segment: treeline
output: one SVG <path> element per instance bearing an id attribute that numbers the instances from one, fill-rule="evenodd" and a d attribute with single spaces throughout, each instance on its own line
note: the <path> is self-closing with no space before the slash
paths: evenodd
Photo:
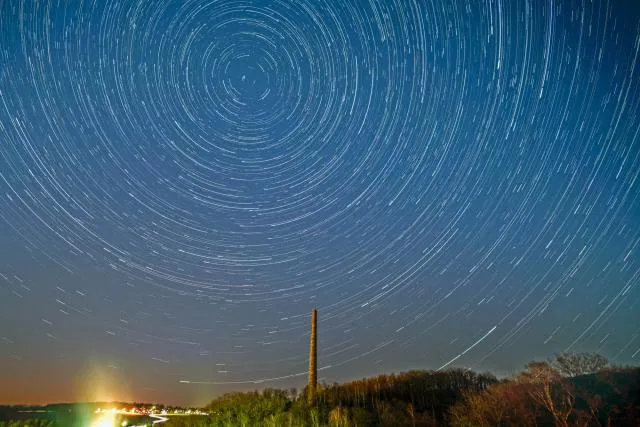
<path id="1" fill-rule="evenodd" d="M 396 375 L 381 375 L 377 377 L 355 381 L 344 384 L 335 384 L 325 388 L 318 394 L 318 407 L 329 409 L 328 421 L 340 425 L 351 425 L 345 421 L 352 419 L 356 421 L 365 418 L 369 424 L 392 425 L 429 425 L 436 423 L 440 426 L 445 422 L 449 408 L 459 400 L 464 393 L 479 393 L 498 381 L 492 374 L 479 374 L 469 370 L 454 369 L 440 372 L 412 371 Z"/>
<path id="2" fill-rule="evenodd" d="M 264 427 L 347 427 L 390 426 L 431 427 L 440 426 L 463 427 L 478 426 L 482 427 L 541 426 L 570 427 L 640 426 L 640 368 L 611 367 L 605 357 L 589 353 L 562 354 L 549 361 L 538 361 L 527 364 L 524 370 L 511 378 L 499 380 L 491 374 L 458 369 L 437 372 L 431 371 L 417 371 L 373 377 L 342 384 L 319 385 L 315 397 L 310 397 L 305 391 L 270 389 L 245 393 L 230 393 L 215 399 L 203 409 L 210 415 L 173 416 L 162 426 L 171 427 Z M 11 423 L 0 421 L 0 427 L 27 425 L 37 427 L 54 425 L 49 420 L 30 420 Z M 55 425 L 71 426 L 59 418 Z"/>
<path id="3" fill-rule="evenodd" d="M 227 394 L 215 400 L 205 408 L 212 416 L 193 425 L 226 426 L 319 426 L 334 425 L 338 426 L 405 425 L 441 425 L 446 418 L 449 407 L 460 400 L 464 392 L 479 392 L 498 382 L 493 375 L 461 370 L 452 370 L 441 372 L 414 371 L 395 375 L 384 375 L 343 384 L 321 385 L 313 402 L 304 392 L 298 397 L 294 391 L 270 389 L 259 392 Z M 167 425 L 188 425 L 176 419 Z M 197 418 L 189 422 L 198 422 Z"/>
<path id="4" fill-rule="evenodd" d="M 414 371 L 393 375 L 383 375 L 342 384 L 320 385 L 314 400 L 304 391 L 298 395 L 294 390 L 269 389 L 246 393 L 231 393 L 214 400 L 205 408 L 211 416 L 177 417 L 169 420 L 165 426 L 205 426 L 228 427 L 232 426 L 327 427 L 408 426 L 414 427 L 449 426 L 455 427 L 470 426 L 640 426 L 640 368 L 611 368 L 604 357 L 588 353 L 559 355 L 551 361 L 529 363 L 524 371 L 511 378 L 499 381 L 491 374 L 481 374 L 468 370 L 455 369 L 441 372 L 427 371 Z"/>
<path id="5" fill-rule="evenodd" d="M 466 393 L 461 401 L 452 406 L 450 413 L 449 424 L 455 427 L 472 426 L 554 426 L 558 427 L 581 426 L 640 426 L 640 368 L 603 368 L 594 373 L 565 376 L 549 362 L 532 362 L 527 367 L 526 371 L 513 378 L 501 382 L 490 387 L 482 393 Z"/>

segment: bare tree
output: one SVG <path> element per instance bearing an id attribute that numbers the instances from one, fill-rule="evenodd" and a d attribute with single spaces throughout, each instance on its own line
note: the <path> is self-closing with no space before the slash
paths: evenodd
<path id="1" fill-rule="evenodd" d="M 570 377 L 589 374 L 597 372 L 605 368 L 610 364 L 607 358 L 598 354 L 585 352 L 583 353 L 563 353 L 556 355 L 556 358 L 552 362 L 553 367 L 563 376 Z"/>
<path id="2" fill-rule="evenodd" d="M 522 374 L 520 379 L 533 385 L 534 387 L 530 392 L 531 397 L 538 403 L 544 407 L 552 416 L 556 427 L 569 427 L 568 420 L 574 409 L 575 398 L 569 385 L 562 380 L 560 372 L 547 362 L 530 362 L 527 366 L 527 371 Z"/>

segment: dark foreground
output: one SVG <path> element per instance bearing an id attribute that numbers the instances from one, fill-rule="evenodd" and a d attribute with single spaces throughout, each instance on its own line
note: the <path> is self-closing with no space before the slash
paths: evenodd
<path id="1" fill-rule="evenodd" d="M 168 421 L 154 425 L 166 427 L 206 426 L 229 427 L 233 426 L 258 427 L 266 426 L 315 427 L 420 426 L 424 427 L 447 426 L 459 427 L 466 426 L 640 426 L 640 368 L 609 367 L 607 360 L 597 355 L 580 354 L 576 355 L 560 355 L 550 362 L 530 362 L 524 371 L 511 378 L 499 380 L 491 374 L 479 374 L 469 370 L 429 371 L 415 371 L 394 375 L 386 375 L 340 384 L 318 386 L 316 397 L 309 396 L 305 391 L 268 389 L 249 393 L 230 393 L 214 400 L 204 409 L 207 415 L 187 415 L 168 417 Z M 0 426 L 32 426 L 93 427 L 95 408 L 88 404 L 51 405 L 24 412 L 25 408 L 0 407 Z M 112 425 L 152 425 L 154 419 L 140 416 L 132 418 L 117 418 Z"/>

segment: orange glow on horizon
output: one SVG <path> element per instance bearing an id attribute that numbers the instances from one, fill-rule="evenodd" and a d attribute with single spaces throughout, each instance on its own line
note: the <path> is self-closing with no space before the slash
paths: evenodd
<path id="1" fill-rule="evenodd" d="M 134 400 L 129 390 L 129 386 L 126 377 L 117 369 L 110 368 L 105 363 L 93 363 L 83 372 L 79 376 L 76 381 L 76 401 L 93 402 L 125 402 Z"/>

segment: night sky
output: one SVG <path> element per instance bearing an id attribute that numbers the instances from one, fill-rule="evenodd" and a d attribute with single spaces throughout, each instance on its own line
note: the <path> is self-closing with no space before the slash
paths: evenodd
<path id="1" fill-rule="evenodd" d="M 563 351 L 596 351 L 623 365 L 640 361 L 640 5 L 637 1 L 477 0 L 280 0 L 38 1 L 0 0 L 0 403 L 110 399 L 201 404 L 222 392 L 269 387 L 302 387 L 306 380 L 310 310 L 319 308 L 319 379 L 328 383 L 411 369 L 444 369 L 454 366 L 511 375 L 531 360 Z"/>

